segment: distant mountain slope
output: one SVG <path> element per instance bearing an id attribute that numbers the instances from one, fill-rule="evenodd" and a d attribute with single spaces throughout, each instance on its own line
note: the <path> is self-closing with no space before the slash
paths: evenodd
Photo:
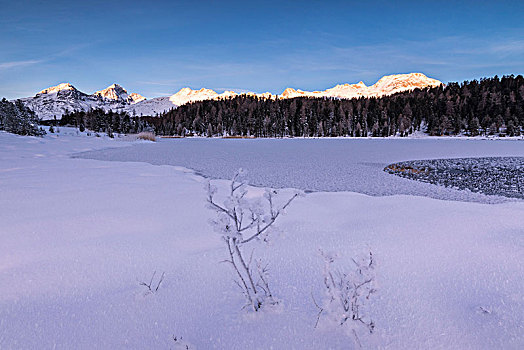
<path id="1" fill-rule="evenodd" d="M 145 100 L 139 102 L 125 107 L 124 110 L 133 116 L 155 116 L 159 114 L 163 113 L 178 106 L 171 101 L 169 96 L 164 96 L 151 99 Z"/>
<path id="2" fill-rule="evenodd" d="M 440 81 L 428 77 L 421 73 L 410 73 L 384 76 L 373 85 L 368 87 L 362 82 L 355 84 L 341 84 L 323 91 L 305 91 L 287 87 L 280 96 L 269 93 L 258 94 L 251 92 L 238 93 L 234 91 L 226 91 L 219 94 L 213 90 L 204 88 L 196 90 L 187 87 L 168 97 L 159 97 L 148 100 L 136 93 L 128 93 L 124 88 L 117 84 L 112 85 L 91 95 L 85 94 L 67 82 L 41 91 L 33 97 L 20 99 L 41 118 L 46 119 L 60 118 L 66 111 L 81 110 L 88 110 L 94 108 L 101 108 L 105 110 L 125 111 L 132 115 L 157 115 L 181 105 L 197 101 L 232 97 L 242 94 L 257 96 L 263 98 L 326 97 L 348 99 L 362 97 L 377 97 L 414 89 L 442 85 Z"/>
<path id="3" fill-rule="evenodd" d="M 37 116 L 45 120 L 56 118 L 60 119 L 62 115 L 68 111 L 76 111 L 81 110 L 86 111 L 90 109 L 99 108 L 106 110 L 123 110 L 127 107 L 145 100 L 144 96 L 134 93 L 130 94 L 123 88 L 116 83 L 103 90 L 98 91 L 91 95 L 81 92 L 72 85 L 68 83 L 61 83 L 61 84 L 42 90 L 33 97 L 22 98 L 21 101 L 29 108 L 34 111 Z"/>

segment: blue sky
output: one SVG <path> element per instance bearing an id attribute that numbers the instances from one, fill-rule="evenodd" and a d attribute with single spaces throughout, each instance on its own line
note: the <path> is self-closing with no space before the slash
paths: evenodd
<path id="1" fill-rule="evenodd" d="M 524 1 L 412 1 L 257 1 L 217 1 L 35 1 L 1 1 L 0 10 L 0 97 L 14 98 L 34 95 L 39 90 L 63 82 L 69 82 L 84 92 L 91 93 L 116 82 L 131 92 L 137 92 L 147 97 L 169 95 L 186 86 L 193 88 L 207 87 L 220 91 L 227 89 L 280 93 L 286 86 L 309 90 L 329 88 L 338 83 L 355 83 L 361 80 L 370 85 L 384 75 L 397 73 L 420 72 L 445 82 L 468 80 L 487 76 L 524 73 Z"/>

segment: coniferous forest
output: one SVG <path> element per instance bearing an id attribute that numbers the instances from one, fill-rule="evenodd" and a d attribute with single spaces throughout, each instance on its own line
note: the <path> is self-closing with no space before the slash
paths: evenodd
<path id="1" fill-rule="evenodd" d="M 267 99 L 245 95 L 219 100 L 206 100 L 183 105 L 157 117 L 130 117 L 124 113 L 104 112 L 100 110 L 72 113 L 64 116 L 60 124 L 81 125 L 94 131 L 133 132 L 152 127 L 158 135 L 246 136 L 259 137 L 336 137 L 340 136 L 361 137 L 366 136 L 383 137 L 395 135 L 406 136 L 416 131 L 424 131 L 433 136 L 462 134 L 472 136 L 492 134 L 514 136 L 524 132 L 524 77 L 515 75 L 448 84 L 440 87 L 420 89 L 377 98 L 338 99 L 301 97 L 290 99 Z"/>
<path id="2" fill-rule="evenodd" d="M 14 102 L 11 102 L 5 99 L 0 100 L 0 130 L 4 130 L 11 133 L 22 135 L 37 136 L 41 136 L 46 133 L 43 129 L 38 127 L 38 119 L 31 110 L 18 100 Z"/>
<path id="3" fill-rule="evenodd" d="M 80 131 L 89 130 L 97 132 L 105 132 L 112 137 L 112 133 L 120 133 L 124 134 L 133 133 L 138 133 L 144 131 L 154 131 L 145 118 L 136 117 L 132 117 L 128 114 L 124 112 L 105 111 L 101 109 L 94 109 L 86 112 L 84 111 L 72 112 L 64 114 L 60 120 L 51 121 L 47 121 L 48 125 L 73 126 L 78 127 Z"/>

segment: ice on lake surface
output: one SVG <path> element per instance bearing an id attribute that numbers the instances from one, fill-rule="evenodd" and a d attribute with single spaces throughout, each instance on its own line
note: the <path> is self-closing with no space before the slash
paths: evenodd
<path id="1" fill-rule="evenodd" d="M 74 156 L 100 160 L 145 162 L 157 165 L 174 165 L 189 168 L 204 176 L 215 178 L 229 179 L 239 167 L 247 170 L 249 183 L 256 186 L 279 188 L 296 188 L 308 191 L 350 191 L 376 196 L 403 194 L 425 196 L 442 199 L 485 202 L 499 202 L 508 200 L 507 198 L 478 194 L 415 181 L 391 175 L 383 171 L 384 167 L 392 163 L 411 160 L 451 158 L 509 156 L 524 156 L 524 142 L 515 140 L 483 140 L 434 138 L 414 139 L 218 139 L 189 138 L 185 139 L 160 139 L 159 142 L 137 144 L 130 147 L 108 149 L 82 153 Z"/>

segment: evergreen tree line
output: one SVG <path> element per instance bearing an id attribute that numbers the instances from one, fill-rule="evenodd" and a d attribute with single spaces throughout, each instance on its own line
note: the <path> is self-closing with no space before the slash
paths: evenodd
<path id="1" fill-rule="evenodd" d="M 43 129 L 38 127 L 38 119 L 31 110 L 26 107 L 20 100 L 17 100 L 13 103 L 4 98 L 0 102 L 0 130 L 4 130 L 11 133 L 22 135 L 41 136 L 46 133 Z"/>
<path id="2" fill-rule="evenodd" d="M 267 99 L 244 95 L 226 99 L 201 101 L 183 105 L 164 114 L 157 118 L 151 117 L 143 118 L 153 125 L 158 135 L 220 135 L 264 137 L 305 136 L 314 137 L 359 136 L 388 136 L 395 135 L 404 136 L 422 129 L 432 135 L 451 135 L 463 133 L 467 135 L 496 134 L 518 135 L 523 132 L 524 122 L 524 79 L 521 75 L 515 76 L 510 76 L 487 78 L 460 83 L 450 83 L 445 86 L 415 90 L 377 98 L 357 98 L 353 99 L 315 98 L 302 97 L 291 99 Z"/>
<path id="3" fill-rule="evenodd" d="M 69 112 L 65 113 L 60 120 L 55 120 L 52 124 L 63 126 L 75 126 L 82 132 L 87 129 L 96 132 L 106 132 L 111 138 L 114 132 L 123 134 L 134 133 L 138 133 L 144 131 L 153 131 L 152 127 L 148 123 L 145 118 L 136 117 L 132 117 L 128 114 L 124 112 L 105 111 L 101 109 L 94 109 L 89 111 Z"/>

